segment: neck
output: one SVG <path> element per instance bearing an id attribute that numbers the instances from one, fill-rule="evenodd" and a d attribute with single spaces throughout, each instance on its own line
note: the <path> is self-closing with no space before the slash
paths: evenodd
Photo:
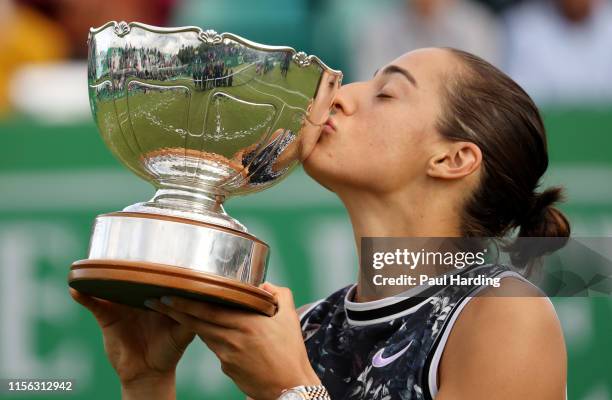
<path id="1" fill-rule="evenodd" d="M 407 190 L 401 193 L 378 194 L 354 191 L 337 193 L 347 209 L 352 224 L 357 253 L 359 260 L 359 266 L 361 270 L 361 238 L 366 237 L 460 237 L 459 217 L 453 207 L 449 207 L 449 198 L 446 194 L 423 191 L 417 193 Z M 374 297 L 363 296 L 363 290 L 364 284 L 362 271 L 360 271 L 354 301 L 370 301 L 394 295 L 406 290 L 406 288 L 385 287 Z M 417 269 L 407 269 L 406 275 L 417 276 Z"/>

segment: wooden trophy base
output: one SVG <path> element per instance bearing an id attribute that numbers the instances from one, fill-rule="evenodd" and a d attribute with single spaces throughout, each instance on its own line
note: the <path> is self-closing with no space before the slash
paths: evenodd
<path id="1" fill-rule="evenodd" d="M 145 300 L 151 298 L 157 299 L 163 296 L 178 296 L 201 301 L 207 301 L 258 312 L 270 316 L 276 313 L 277 306 L 274 297 L 269 293 L 255 286 L 230 279 L 185 268 L 145 262 L 87 259 L 73 263 L 67 280 L 71 287 L 85 294 L 123 304 L 143 308 Z"/>

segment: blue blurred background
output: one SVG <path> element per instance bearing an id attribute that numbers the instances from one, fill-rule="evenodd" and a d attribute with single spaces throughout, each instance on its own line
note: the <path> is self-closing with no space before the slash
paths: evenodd
<path id="1" fill-rule="evenodd" d="M 118 210 L 152 196 L 153 189 L 119 165 L 102 143 L 90 114 L 86 83 L 86 41 L 88 29 L 111 20 L 137 21 L 162 26 L 192 25 L 235 33 L 265 44 L 286 45 L 320 56 L 329 66 L 345 71 L 345 82 L 369 79 L 377 68 L 410 49 L 429 46 L 451 46 L 477 53 L 507 72 L 530 93 L 542 109 L 548 130 L 551 165 L 544 184 L 562 184 L 568 188 L 568 202 L 561 208 L 569 214 L 575 236 L 612 236 L 612 3 L 606 0 L 560 0 L 538 1 L 492 0 L 107 0 L 0 0 L 0 378 L 52 377 L 76 379 L 74 399 L 119 398 L 119 385 L 104 355 L 99 329 L 88 312 L 70 300 L 65 279 L 71 262 L 86 256 L 91 224 L 96 214 Z M 339 201 L 299 170 L 278 186 L 258 194 L 228 201 L 228 211 L 272 247 L 269 280 L 293 288 L 297 304 L 309 302 L 355 280 L 357 264 L 350 225 Z M 566 335 L 569 357 L 569 399 L 612 400 L 612 301 L 607 298 L 553 299 Z M 196 340 L 188 350 L 178 369 L 178 394 L 181 399 L 238 399 L 243 397 L 221 370 L 213 354 Z"/>

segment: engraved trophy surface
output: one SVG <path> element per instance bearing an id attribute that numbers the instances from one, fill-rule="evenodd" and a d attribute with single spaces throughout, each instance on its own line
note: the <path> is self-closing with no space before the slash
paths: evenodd
<path id="1" fill-rule="evenodd" d="M 145 298 L 174 295 L 219 302 L 272 315 L 276 308 L 273 297 L 257 286 L 265 279 L 269 249 L 266 244 L 249 233 L 243 225 L 224 211 L 223 203 L 228 197 L 263 190 L 278 182 L 307 157 L 317 141 L 343 74 L 329 68 L 316 57 L 285 47 L 261 45 L 229 33 L 222 34 L 194 27 L 168 28 L 113 21 L 90 31 L 88 70 L 89 97 L 93 116 L 106 145 L 127 168 L 153 185 L 156 191 L 152 199 L 126 207 L 123 211 L 100 215 L 94 221 L 88 257 L 72 264 L 68 279 L 70 286 L 87 294 L 125 304 L 142 307 Z"/>

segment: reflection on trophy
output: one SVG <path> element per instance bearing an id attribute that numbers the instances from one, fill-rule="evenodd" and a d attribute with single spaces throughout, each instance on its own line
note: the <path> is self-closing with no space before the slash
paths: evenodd
<path id="1" fill-rule="evenodd" d="M 258 287 L 265 277 L 270 247 L 249 233 L 244 226 L 224 211 L 223 203 L 229 196 L 259 191 L 277 183 L 310 153 L 328 116 L 333 97 L 341 82 L 342 74 L 329 68 L 317 58 L 286 47 L 264 46 L 229 33 L 219 34 L 211 30 L 203 31 L 197 27 L 159 28 L 138 23 L 111 22 L 90 31 L 88 77 L 92 113 L 106 144 L 117 158 L 134 173 L 153 184 L 157 191 L 151 200 L 126 207 L 123 211 L 99 215 L 94 222 L 88 257 L 73 264 L 68 279 L 70 286 L 87 294 L 125 304 L 141 307 L 145 299 L 173 295 L 218 302 L 273 315 L 276 307 L 272 296 Z"/>

